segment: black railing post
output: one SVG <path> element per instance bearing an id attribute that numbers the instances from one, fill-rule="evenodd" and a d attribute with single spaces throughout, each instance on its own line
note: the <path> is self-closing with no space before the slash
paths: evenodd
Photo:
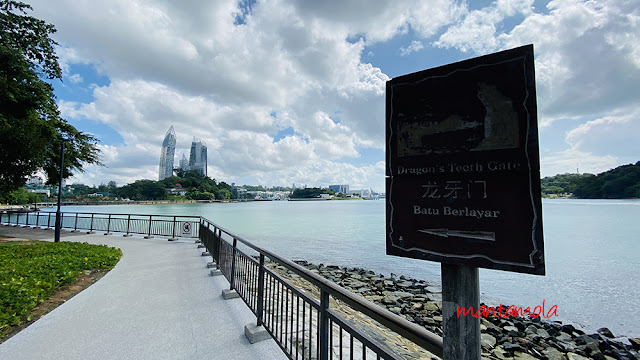
<path id="1" fill-rule="evenodd" d="M 237 245 L 237 240 L 234 236 L 233 240 L 232 261 L 231 265 L 230 284 L 230 290 L 234 290 L 235 276 L 236 257 Z"/>
<path id="2" fill-rule="evenodd" d="M 127 223 L 126 234 L 123 236 L 129 236 L 130 226 L 130 222 L 131 214 L 128 214 Z"/>
<path id="3" fill-rule="evenodd" d="M 151 235 L 152 223 L 152 215 L 149 215 L 149 220 L 148 233 L 145 237 L 145 239 L 149 239 L 154 237 Z"/>
<path id="4" fill-rule="evenodd" d="M 90 228 L 88 233 L 92 233 L 93 231 L 94 218 L 94 214 L 92 213 L 91 215 Z"/>
<path id="5" fill-rule="evenodd" d="M 264 300 L 264 279 L 265 273 L 264 266 L 265 258 L 263 253 L 260 253 L 259 267 L 258 276 L 257 313 L 257 326 L 261 326 L 263 322 Z"/>
<path id="6" fill-rule="evenodd" d="M 52 226 L 50 225 L 51 215 L 53 213 L 49 212 L 47 223 L 47 228 L 49 228 Z"/>
<path id="7" fill-rule="evenodd" d="M 109 235 L 111 234 L 110 231 L 111 213 L 110 215 L 109 213 L 108 217 L 108 221 L 106 233 L 103 235 Z"/>
<path id="8" fill-rule="evenodd" d="M 217 229 L 218 232 L 218 236 L 216 242 L 216 263 L 219 264 L 220 264 L 221 259 L 220 258 L 220 249 L 222 241 L 222 237 L 221 233 L 222 233 L 221 229 Z"/>
<path id="9" fill-rule="evenodd" d="M 74 232 L 77 231 L 78 214 L 77 212 L 76 212 L 74 224 Z"/>
<path id="10" fill-rule="evenodd" d="M 26 220 L 25 227 L 28 227 L 29 225 L 29 211 L 27 211 L 26 216 Z"/>
<path id="11" fill-rule="evenodd" d="M 175 239 L 176 235 L 176 231 L 175 233 L 176 227 L 176 216 L 174 216 L 173 219 L 173 223 L 172 238 Z"/>
<path id="12" fill-rule="evenodd" d="M 329 348 L 329 318 L 327 312 L 329 305 L 329 293 L 323 289 L 321 289 L 321 294 L 319 314 L 320 318 L 318 332 L 319 330 L 319 360 L 328 360 Z"/>

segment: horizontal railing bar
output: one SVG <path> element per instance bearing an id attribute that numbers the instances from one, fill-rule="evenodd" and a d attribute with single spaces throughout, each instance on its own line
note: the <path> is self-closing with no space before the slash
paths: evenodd
<path id="1" fill-rule="evenodd" d="M 75 214 L 82 215 L 86 215 L 86 217 L 90 217 L 92 215 L 99 215 L 107 217 L 110 215 L 113 217 L 116 216 L 124 216 L 125 218 L 129 215 L 133 217 L 144 217 L 147 219 L 152 216 L 153 220 L 172 222 L 174 217 L 178 220 L 189 219 L 195 222 L 200 222 L 203 218 L 199 216 L 179 215 L 164 215 L 142 214 L 113 213 L 91 212 L 71 212 L 63 211 L 64 216 L 75 216 Z M 46 214 L 53 213 L 52 211 L 39 211 L 34 213 Z"/>

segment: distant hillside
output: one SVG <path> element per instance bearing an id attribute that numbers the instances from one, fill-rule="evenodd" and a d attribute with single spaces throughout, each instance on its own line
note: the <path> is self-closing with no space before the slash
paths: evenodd
<path id="1" fill-rule="evenodd" d="M 542 194 L 546 197 L 566 196 L 571 195 L 576 198 L 593 199 L 610 199 L 633 198 L 640 198 L 640 161 L 635 164 L 624 165 L 597 175 L 589 174 L 563 174 L 541 179 Z"/>

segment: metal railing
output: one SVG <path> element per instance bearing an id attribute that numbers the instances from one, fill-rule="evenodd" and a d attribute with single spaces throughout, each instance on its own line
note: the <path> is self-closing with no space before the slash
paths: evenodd
<path id="1" fill-rule="evenodd" d="M 436 356 L 442 356 L 442 338 L 411 322 L 382 308 L 293 262 L 263 249 L 203 218 L 199 230 L 201 241 L 230 284 L 230 289 L 235 290 L 256 316 L 258 326 L 263 326 L 290 359 L 382 359 L 400 359 L 404 357 L 377 336 L 367 334 L 367 325 L 363 326 L 352 318 L 365 317 L 384 328 L 383 333 L 389 334 L 396 333 Z"/>
<path id="2" fill-rule="evenodd" d="M 74 213 L 64 212 L 62 222 L 63 228 L 77 230 L 116 232 L 127 234 L 136 234 L 168 236 L 198 237 L 230 285 L 256 316 L 256 325 L 263 326 L 290 359 L 314 360 L 343 359 L 404 359 L 403 351 L 389 342 L 385 342 L 384 338 L 402 338 L 416 345 L 422 352 L 416 357 L 428 359 L 429 353 L 441 357 L 443 345 L 442 338 L 411 322 L 380 307 L 297 264 L 249 242 L 202 217 L 88 213 Z M 55 226 L 55 212 L 24 213 L 0 213 L 0 224 L 17 226 L 50 227 Z M 182 232 L 181 226 L 191 227 L 188 236 Z M 372 334 L 371 328 L 381 328 L 379 332 Z"/>
<path id="3" fill-rule="evenodd" d="M 197 238 L 199 237 L 199 229 L 200 217 L 188 216 L 176 216 L 128 214 L 85 213 L 73 212 L 65 212 L 61 214 L 61 228 L 77 231 L 84 230 L 91 232 L 103 231 L 107 233 L 117 232 L 125 235 L 140 234 L 150 237 L 155 235 L 159 236 Z M 50 228 L 55 227 L 55 212 L 0 212 L 0 224 L 8 225 Z"/>

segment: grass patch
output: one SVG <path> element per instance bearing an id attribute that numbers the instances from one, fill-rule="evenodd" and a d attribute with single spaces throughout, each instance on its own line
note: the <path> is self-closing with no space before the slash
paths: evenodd
<path id="1" fill-rule="evenodd" d="M 94 245 L 85 243 L 63 242 L 58 243 L 44 242 L 31 242 L 11 241 L 9 242 L 0 242 L 0 339 L 4 338 L 12 327 L 31 321 L 31 311 L 63 285 L 73 282 L 82 271 L 97 269 L 112 269 L 122 256 L 121 250 L 103 245 Z"/>

